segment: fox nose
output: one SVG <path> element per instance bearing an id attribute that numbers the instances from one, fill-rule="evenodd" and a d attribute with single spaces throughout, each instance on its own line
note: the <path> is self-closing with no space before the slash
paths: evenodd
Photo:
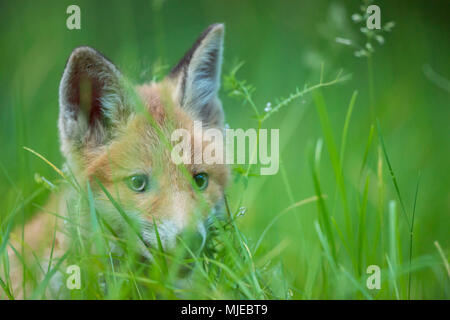
<path id="1" fill-rule="evenodd" d="M 206 242 L 207 234 L 205 226 L 203 222 L 198 222 L 195 226 L 186 229 L 179 235 L 183 241 L 188 247 L 190 250 L 197 254 L 204 248 Z"/>

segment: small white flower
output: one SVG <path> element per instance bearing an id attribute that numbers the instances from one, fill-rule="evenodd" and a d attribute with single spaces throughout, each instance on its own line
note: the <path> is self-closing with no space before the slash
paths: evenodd
<path id="1" fill-rule="evenodd" d="M 360 22 L 362 20 L 362 16 L 358 14 L 356 14 L 356 13 L 352 15 L 351 18 L 354 22 Z"/>
<path id="2" fill-rule="evenodd" d="M 386 23 L 383 28 L 385 31 L 390 32 L 395 25 L 395 22 L 391 21 L 387 23 Z"/>
<path id="3" fill-rule="evenodd" d="M 369 30 L 365 27 L 361 27 L 360 30 L 361 32 L 365 34 L 366 32 L 367 34 Z"/>
<path id="4" fill-rule="evenodd" d="M 372 43 L 366 43 L 366 47 L 368 51 L 373 52 L 374 50 L 371 44 Z"/>
<path id="5" fill-rule="evenodd" d="M 376 35 L 375 38 L 377 42 L 381 45 L 384 44 L 385 41 L 383 36 L 379 35 Z"/>
<path id="6" fill-rule="evenodd" d="M 359 50 L 358 50 L 354 52 L 354 55 L 359 58 L 360 57 L 367 56 L 367 51 L 363 49 Z"/>
<path id="7" fill-rule="evenodd" d="M 271 102 L 267 102 L 266 107 L 264 109 L 265 112 L 268 112 L 272 110 L 271 106 Z"/>
<path id="8" fill-rule="evenodd" d="M 237 217 L 238 216 L 244 216 L 247 210 L 247 208 L 245 207 L 240 207 L 238 211 Z"/>
<path id="9" fill-rule="evenodd" d="M 349 39 L 341 38 L 342 37 L 337 37 L 336 36 L 335 41 L 338 43 L 350 46 L 352 43 L 353 42 Z"/>

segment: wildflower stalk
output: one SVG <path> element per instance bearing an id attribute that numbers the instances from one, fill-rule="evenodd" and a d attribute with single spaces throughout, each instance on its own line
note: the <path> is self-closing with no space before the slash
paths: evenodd
<path id="1" fill-rule="evenodd" d="M 340 70 L 336 78 L 332 80 L 327 82 L 323 82 L 322 75 L 318 84 L 308 87 L 305 83 L 305 87 L 301 91 L 297 88 L 295 93 L 292 94 L 288 97 L 284 99 L 276 105 L 272 110 L 268 112 L 261 118 L 261 122 L 263 122 L 269 118 L 273 114 L 277 112 L 282 108 L 289 104 L 293 101 L 304 96 L 305 95 L 314 91 L 320 88 L 327 87 L 344 81 L 349 79 L 349 75 L 342 75 L 342 70 Z"/>

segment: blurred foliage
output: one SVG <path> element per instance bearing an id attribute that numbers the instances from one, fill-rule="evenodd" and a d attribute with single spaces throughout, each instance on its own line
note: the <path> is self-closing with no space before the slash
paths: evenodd
<path id="1" fill-rule="evenodd" d="M 396 26 L 382 38 L 374 38 L 379 44 L 371 57 L 372 80 L 369 80 L 367 60 L 355 58 L 354 49 L 342 45 L 342 38 L 364 44 L 367 40 L 357 23 L 361 3 L 356 1 L 206 1 L 41 1 L 0 2 L 0 143 L 2 150 L 0 161 L 0 220 L 22 201 L 21 211 L 26 217 L 37 211 L 36 204 L 43 205 L 59 176 L 49 166 L 22 148 L 27 146 L 43 155 L 53 163 L 61 165 L 56 122 L 58 114 L 58 84 L 67 58 L 75 46 L 90 45 L 106 55 L 129 77 L 137 82 L 160 79 L 184 53 L 203 29 L 213 22 L 224 22 L 226 26 L 224 73 L 229 75 L 237 60 L 246 62 L 237 73 L 247 87 L 251 83 L 253 101 L 260 112 L 273 103 L 276 97 L 287 96 L 305 84 L 318 84 L 323 62 L 327 75 L 334 75 L 341 69 L 353 75 L 350 80 L 323 90 L 330 128 L 337 138 L 341 136 L 350 99 L 355 90 L 359 92 L 348 128 L 345 159 L 341 164 L 351 203 L 364 196 L 364 184 L 360 180 L 360 171 L 372 125 L 379 119 L 386 147 L 408 211 L 413 205 L 418 172 L 422 174 L 416 209 L 413 256 L 439 255 L 433 241 L 438 241 L 448 259 L 450 244 L 450 169 L 450 116 L 448 82 L 450 75 L 448 1 L 409 1 L 405 3 L 390 1 L 376 1 L 381 9 L 382 25 L 393 20 Z M 232 211 L 246 211 L 237 218 L 240 230 L 255 243 L 275 215 L 294 203 L 316 194 L 309 159 L 309 151 L 323 135 L 320 117 L 308 95 L 291 104 L 264 122 L 263 127 L 280 129 L 281 170 L 276 176 L 250 177 L 247 188 L 233 182 L 228 192 Z M 310 282 L 322 260 L 318 251 L 320 244 L 314 222 L 317 218 L 317 204 L 308 204 L 283 215 L 268 232 L 262 245 L 267 251 L 287 241 L 275 260 L 284 267 L 279 269 L 291 285 L 296 298 L 296 288 L 311 287 Z M 413 274 L 412 298 L 449 298 L 448 281 L 442 265 L 422 268 Z M 367 174 L 373 177 L 367 183 L 367 217 L 365 224 L 369 244 L 376 239 L 377 212 L 380 208 L 377 173 L 381 151 L 374 142 L 367 155 Z M 332 164 L 324 154 L 320 166 L 320 184 L 329 210 L 339 224 L 343 223 L 342 204 L 336 197 L 337 188 Z M 221 91 L 227 124 L 233 128 L 255 127 L 254 110 Z M 382 173 L 384 193 L 381 210 L 387 213 L 389 200 L 399 200 L 385 166 Z M 66 30 L 66 7 L 77 3 L 81 9 L 81 30 Z M 407 258 L 409 234 L 408 225 L 399 219 L 403 256 Z M 311 297 L 347 297 L 324 291 L 319 286 Z M 370 101 L 369 81 L 373 81 L 373 102 Z M 354 218 L 359 210 L 350 204 L 349 210 Z M 365 262 L 387 266 L 386 260 Z M 238 196 L 246 188 L 245 199 Z M 381 251 L 376 257 L 385 257 Z"/>

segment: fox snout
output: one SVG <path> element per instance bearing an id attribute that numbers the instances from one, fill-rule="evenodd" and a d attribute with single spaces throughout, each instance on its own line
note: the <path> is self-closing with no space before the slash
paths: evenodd
<path id="1" fill-rule="evenodd" d="M 199 221 L 188 226 L 185 226 L 181 228 L 177 226 L 173 221 L 168 220 L 166 221 L 162 221 L 156 224 L 157 225 L 149 224 L 143 229 L 143 238 L 148 248 L 160 249 L 159 248 L 160 243 L 164 252 L 169 252 L 174 250 L 178 242 L 182 241 L 184 245 L 194 252 L 199 252 L 204 248 L 207 237 L 207 229 L 204 221 Z M 146 252 L 145 256 L 149 256 Z"/>

